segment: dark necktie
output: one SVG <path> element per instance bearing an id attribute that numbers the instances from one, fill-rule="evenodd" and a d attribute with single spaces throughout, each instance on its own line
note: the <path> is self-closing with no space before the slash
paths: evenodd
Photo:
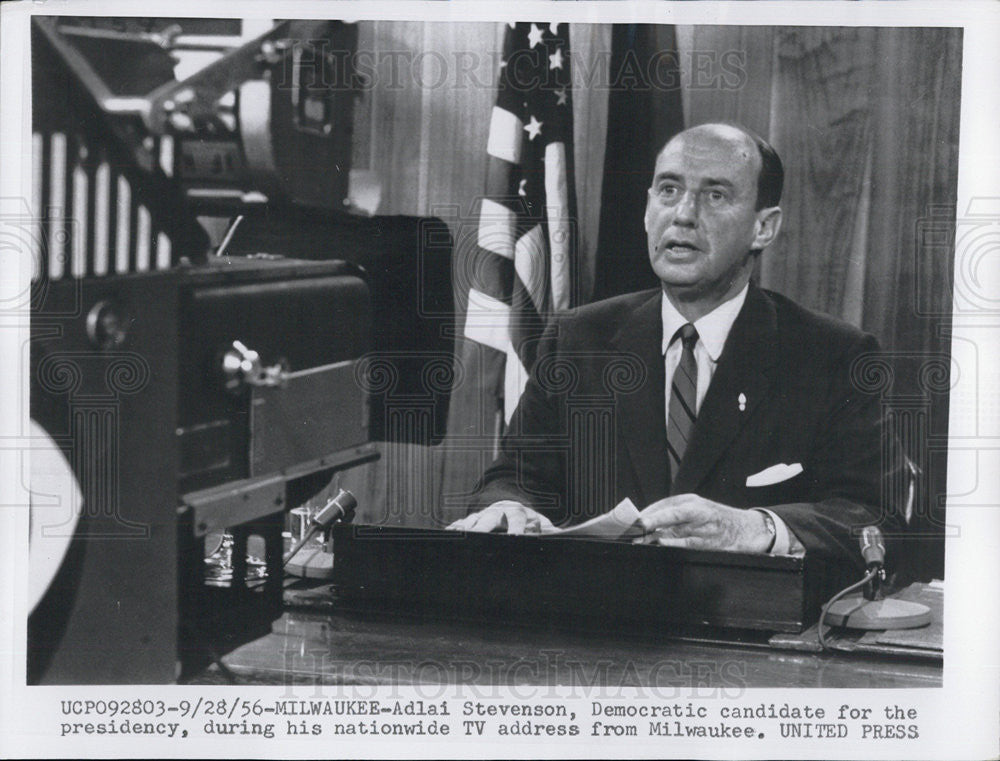
<path id="1" fill-rule="evenodd" d="M 667 438 L 671 469 L 671 484 L 675 480 L 696 420 L 697 365 L 694 354 L 694 348 L 698 338 L 698 332 L 692 324 L 686 323 L 676 333 L 673 340 L 679 336 L 683 346 L 680 360 L 673 375 L 668 415 Z"/>

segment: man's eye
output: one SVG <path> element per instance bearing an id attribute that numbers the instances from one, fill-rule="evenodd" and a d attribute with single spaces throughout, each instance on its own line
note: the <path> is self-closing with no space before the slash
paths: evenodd
<path id="1" fill-rule="evenodd" d="M 677 186 L 673 185 L 661 185 L 658 189 L 658 195 L 663 198 L 669 198 L 673 197 L 677 194 L 678 190 Z"/>
<path id="2" fill-rule="evenodd" d="M 720 203 L 726 200 L 726 195 L 723 191 L 719 190 L 709 190 L 707 193 L 708 200 L 712 203 Z"/>

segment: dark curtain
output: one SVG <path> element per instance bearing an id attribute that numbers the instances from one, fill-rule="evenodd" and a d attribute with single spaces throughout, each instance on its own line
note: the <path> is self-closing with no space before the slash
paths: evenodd
<path id="1" fill-rule="evenodd" d="M 877 335 L 885 352 L 859 371 L 859 377 L 880 390 L 889 423 L 920 471 L 910 524 L 914 536 L 928 541 L 912 541 L 904 567 L 916 577 L 942 576 L 947 442 L 948 393 L 951 377 L 950 332 L 961 69 L 961 29 L 776 29 L 777 52 L 772 100 L 772 139 L 786 164 L 785 225 L 780 239 L 762 260 L 761 282 L 811 307 L 841 317 Z M 908 495 L 902 491 L 886 497 L 904 505 Z"/>
<path id="2" fill-rule="evenodd" d="M 674 28 L 670 26 L 612 25 L 608 111 L 608 121 L 594 291 L 593 300 L 659 285 L 649 265 L 643 215 L 656 155 L 669 138 L 683 129 L 679 65 Z M 678 87 L 663 87 L 673 81 Z"/>
<path id="3" fill-rule="evenodd" d="M 928 539 L 912 547 L 914 575 L 943 577 L 944 561 L 945 511 L 949 390 L 958 370 L 950 354 L 959 130 L 962 29 L 877 30 L 876 72 L 881 93 L 875 104 L 873 146 L 871 211 L 868 227 L 868 251 L 862 326 L 875 334 L 894 354 L 895 383 L 885 392 L 893 421 L 911 457 L 922 470 L 911 526 L 915 533 Z"/>

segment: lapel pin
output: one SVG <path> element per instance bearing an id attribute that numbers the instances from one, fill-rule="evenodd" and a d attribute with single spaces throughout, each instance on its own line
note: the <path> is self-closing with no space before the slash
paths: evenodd
<path id="1" fill-rule="evenodd" d="M 738 396 L 738 405 L 740 412 L 745 411 L 746 405 L 747 400 L 745 394 L 741 392 Z"/>

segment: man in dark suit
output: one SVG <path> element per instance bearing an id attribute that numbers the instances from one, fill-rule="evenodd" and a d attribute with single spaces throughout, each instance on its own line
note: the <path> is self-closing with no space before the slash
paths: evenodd
<path id="1" fill-rule="evenodd" d="M 640 520 L 650 539 L 667 545 L 782 553 L 808 553 L 843 570 L 861 568 L 856 535 L 865 524 L 896 525 L 881 509 L 884 462 L 879 397 L 864 391 L 859 372 L 878 347 L 875 339 L 844 323 L 810 311 L 750 282 L 755 259 L 779 234 L 783 167 L 773 147 L 740 127 L 712 123 L 692 128 L 671 139 L 657 158 L 645 214 L 650 260 L 663 288 L 609 299 L 557 316 L 540 340 L 539 358 L 502 442 L 499 456 L 482 478 L 475 504 L 486 508 L 454 523 L 453 528 L 482 531 L 535 532 L 588 519 L 628 497 L 642 510 Z"/>

